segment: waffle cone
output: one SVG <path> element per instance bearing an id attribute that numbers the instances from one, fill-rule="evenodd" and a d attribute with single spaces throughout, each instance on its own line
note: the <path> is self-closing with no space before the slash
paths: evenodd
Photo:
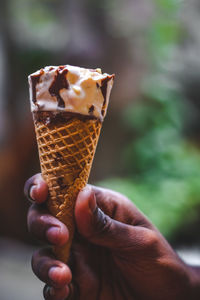
<path id="1" fill-rule="evenodd" d="M 74 212 L 75 202 L 79 192 L 87 183 L 101 128 L 101 122 L 96 119 L 84 119 L 76 116 L 69 119 L 48 123 L 37 116 L 34 120 L 37 141 L 38 145 L 40 162 L 42 174 L 44 179 L 48 185 L 49 189 L 49 196 L 47 204 L 50 213 L 64 223 L 67 227 L 69 231 L 69 240 L 63 247 L 55 247 L 54 250 L 56 257 L 63 262 L 67 262 L 70 253 L 70 249 L 75 229 Z M 41 115 L 41 112 L 36 113 Z"/>

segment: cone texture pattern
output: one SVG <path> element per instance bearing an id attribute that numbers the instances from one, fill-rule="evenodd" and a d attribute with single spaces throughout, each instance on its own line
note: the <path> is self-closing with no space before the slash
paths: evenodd
<path id="1" fill-rule="evenodd" d="M 96 119 L 79 119 L 78 117 L 74 117 L 64 122 L 59 122 L 47 124 L 44 122 L 36 120 L 34 121 L 42 174 L 44 179 L 48 183 L 49 191 L 48 208 L 50 212 L 67 226 L 69 231 L 69 240 L 67 244 L 61 247 L 54 248 L 56 257 L 64 262 L 68 260 L 75 227 L 74 218 L 74 208 L 76 198 L 79 192 L 87 183 L 101 128 L 101 122 Z"/>

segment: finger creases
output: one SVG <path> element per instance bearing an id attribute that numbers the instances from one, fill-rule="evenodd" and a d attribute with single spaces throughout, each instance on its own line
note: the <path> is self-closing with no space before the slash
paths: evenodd
<path id="1" fill-rule="evenodd" d="M 37 205 L 32 205 L 28 213 L 28 220 L 27 220 L 29 232 L 38 239 L 51 244 L 60 246 L 67 242 L 69 235 L 67 227 L 64 224 L 54 217 L 50 215 L 46 209 L 41 207 Z"/>

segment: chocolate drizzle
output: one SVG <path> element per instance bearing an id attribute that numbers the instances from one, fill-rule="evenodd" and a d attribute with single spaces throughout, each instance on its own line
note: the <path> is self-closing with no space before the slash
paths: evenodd
<path id="1" fill-rule="evenodd" d="M 102 79 L 101 84 L 101 91 L 104 98 L 104 102 L 103 103 L 101 113 L 103 117 L 105 113 L 106 102 L 107 98 L 107 91 L 108 83 L 113 77 L 114 79 L 114 75 L 110 75 L 112 76 L 107 76 L 106 78 Z"/>
<path id="2" fill-rule="evenodd" d="M 57 99 L 58 103 L 58 107 L 65 108 L 65 103 L 60 95 L 60 90 L 63 89 L 67 89 L 69 88 L 69 84 L 66 78 L 66 75 L 68 71 L 69 70 L 65 69 L 63 70 L 64 67 L 60 67 L 57 71 L 57 75 L 56 75 L 54 80 L 49 89 L 49 94 L 50 92 L 51 96 L 55 96 Z"/>
<path id="3" fill-rule="evenodd" d="M 91 105 L 88 112 L 90 113 L 88 114 L 93 114 L 94 110 L 94 105 Z"/>
<path id="4" fill-rule="evenodd" d="M 42 75 L 41 71 L 39 74 L 30 76 L 32 85 L 32 100 L 35 105 L 37 101 L 36 96 L 36 85 L 39 83 L 41 75 Z"/>
<path id="5" fill-rule="evenodd" d="M 44 111 L 36 111 L 38 112 L 33 112 L 33 115 L 35 122 L 40 122 L 46 125 L 54 125 L 62 123 L 65 124 L 75 118 L 81 119 L 82 121 L 93 120 L 98 120 L 101 122 L 102 120 L 97 118 L 93 115 L 83 115 L 78 113 L 66 112 L 62 112 Z"/>
<path id="6" fill-rule="evenodd" d="M 111 78 L 107 77 L 103 79 L 102 78 L 101 85 L 101 91 L 104 98 L 103 106 L 105 106 L 106 102 L 107 91 L 107 87 L 108 83 Z"/>

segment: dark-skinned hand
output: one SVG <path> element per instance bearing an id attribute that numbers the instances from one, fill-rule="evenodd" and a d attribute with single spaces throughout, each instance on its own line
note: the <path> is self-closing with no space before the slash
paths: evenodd
<path id="1" fill-rule="evenodd" d="M 143 214 L 124 196 L 113 191 L 92 186 L 86 186 L 78 195 L 75 208 L 75 218 L 77 229 L 72 247 L 70 260 L 68 265 L 56 260 L 50 247 L 40 250 L 33 255 L 32 264 L 33 271 L 39 279 L 46 283 L 44 290 L 44 297 L 48 300 L 62 300 L 66 299 L 81 300 L 123 300 L 127 299 L 134 300 L 195 300 L 200 299 L 200 274 L 199 270 L 186 265 L 177 255 L 159 232 Z M 49 214 L 45 206 L 45 202 L 48 196 L 48 188 L 41 175 L 37 174 L 28 180 L 25 185 L 25 195 L 35 201 L 30 208 L 28 215 L 28 229 L 38 239 L 52 245 L 62 245 L 68 240 L 68 230 L 65 225 Z"/>

